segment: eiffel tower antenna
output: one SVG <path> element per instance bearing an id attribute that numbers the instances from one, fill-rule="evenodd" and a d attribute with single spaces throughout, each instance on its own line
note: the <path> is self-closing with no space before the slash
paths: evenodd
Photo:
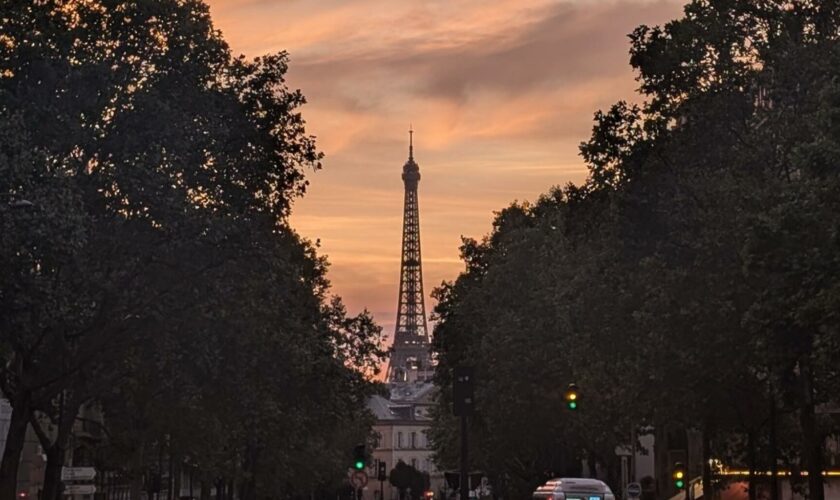
<path id="1" fill-rule="evenodd" d="M 409 129 L 409 157 L 403 168 L 402 178 L 404 182 L 405 192 L 400 283 L 397 318 L 393 344 L 386 377 L 389 383 L 398 383 L 430 380 L 434 370 L 430 350 L 430 340 L 426 318 L 422 274 L 422 265 L 420 244 L 419 215 L 417 190 L 420 178 L 419 167 L 413 158 L 413 127 Z"/>

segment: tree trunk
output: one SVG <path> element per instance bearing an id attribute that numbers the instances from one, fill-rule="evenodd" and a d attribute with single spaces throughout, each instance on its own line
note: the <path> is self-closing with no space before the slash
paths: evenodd
<path id="1" fill-rule="evenodd" d="M 240 487 L 240 500 L 256 500 L 256 493 L 255 489 L 257 466 L 257 458 L 258 454 L 254 443 L 252 440 L 246 448 L 246 451 L 242 466 L 242 475 Z"/>
<path id="2" fill-rule="evenodd" d="M 25 441 L 26 432 L 31 413 L 30 396 L 26 394 L 15 399 L 12 404 L 12 412 L 5 447 L 0 465 L 0 500 L 14 500 L 16 496 L 18 469 Z"/>
<path id="3" fill-rule="evenodd" d="M 183 458 L 177 454 L 172 454 L 174 455 L 171 459 L 170 471 L 172 475 L 173 493 L 173 498 L 177 500 L 181 497 L 182 482 L 181 482 Z"/>
<path id="4" fill-rule="evenodd" d="M 825 500 L 822 474 L 823 470 L 822 450 L 823 444 L 817 431 L 816 424 L 812 383 L 812 377 L 809 357 L 805 355 L 800 361 L 800 374 L 802 390 L 802 405 L 800 409 L 800 423 L 803 434 L 803 444 L 802 455 L 807 466 L 808 474 L 808 500 Z"/>
<path id="5" fill-rule="evenodd" d="M 200 482 L 200 500 L 211 500 L 211 483 L 205 479 L 203 477 Z"/>
<path id="6" fill-rule="evenodd" d="M 141 495 L 143 488 L 143 460 L 145 448 L 145 441 L 141 441 L 137 447 L 132 457 L 131 468 L 132 474 L 130 486 L 130 500 L 140 500 Z"/>
<path id="7" fill-rule="evenodd" d="M 42 492 L 41 500 L 59 500 L 60 496 L 61 475 L 61 471 L 64 464 L 64 447 L 54 445 L 46 450 L 47 462 L 44 477 L 44 482 Z"/>
<path id="8" fill-rule="evenodd" d="M 41 500 L 59 500 L 61 496 L 61 471 L 64 465 L 73 425 L 80 410 L 81 405 L 71 399 L 71 403 L 67 405 L 65 393 L 62 393 L 60 407 L 57 435 L 54 441 L 50 441 L 49 437 L 40 426 L 39 422 L 33 413 L 30 421 L 47 456 L 47 462 Z"/>
<path id="9" fill-rule="evenodd" d="M 226 483 L 223 478 L 219 478 L 216 483 L 216 500 L 225 500 L 225 491 Z"/>

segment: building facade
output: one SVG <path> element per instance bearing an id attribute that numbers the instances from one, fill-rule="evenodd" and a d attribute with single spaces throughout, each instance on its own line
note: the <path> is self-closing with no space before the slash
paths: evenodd
<path id="1" fill-rule="evenodd" d="M 443 474 L 436 469 L 432 457 L 433 453 L 427 433 L 431 422 L 430 408 L 435 404 L 436 387 L 429 382 L 417 382 L 392 389 L 390 399 L 374 395 L 367 404 L 377 420 L 374 430 L 377 438 L 372 454 L 369 473 L 370 481 L 364 495 L 364 500 L 395 500 L 399 498 L 398 491 L 390 485 L 387 479 L 381 483 L 375 479 L 379 463 L 384 462 L 388 473 L 401 461 L 421 472 L 429 475 L 430 485 L 429 490 L 437 496 L 443 485 Z"/>

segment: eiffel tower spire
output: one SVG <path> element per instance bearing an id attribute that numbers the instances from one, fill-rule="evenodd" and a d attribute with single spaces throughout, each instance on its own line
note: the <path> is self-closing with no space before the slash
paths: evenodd
<path id="1" fill-rule="evenodd" d="M 434 372 L 430 352 L 430 339 L 426 320 L 422 274 L 422 266 L 420 245 L 419 216 L 417 189 L 420 178 L 419 167 L 414 160 L 413 147 L 413 129 L 410 130 L 409 157 L 403 168 L 402 178 L 404 182 L 405 192 L 400 283 L 397 318 L 393 344 L 387 374 L 387 380 L 392 383 L 411 382 L 418 380 L 429 380 Z"/>

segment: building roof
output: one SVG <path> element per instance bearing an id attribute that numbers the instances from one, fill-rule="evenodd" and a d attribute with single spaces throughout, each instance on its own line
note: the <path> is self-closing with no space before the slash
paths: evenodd
<path id="1" fill-rule="evenodd" d="M 367 403 L 369 409 L 379 423 L 423 423 L 431 420 L 427 407 L 435 404 L 434 397 L 438 388 L 429 382 L 418 382 L 411 384 L 391 384 L 390 399 L 377 395 L 372 396 Z"/>
<path id="2" fill-rule="evenodd" d="M 370 411 L 375 416 L 377 420 L 390 420 L 395 418 L 395 414 L 391 411 L 389 400 L 379 395 L 374 395 L 368 400 L 367 404 Z"/>
<path id="3" fill-rule="evenodd" d="M 392 384 L 390 388 L 390 401 L 395 402 L 414 404 L 435 404 L 434 397 L 438 388 L 431 382 L 417 382 L 412 384 Z"/>

